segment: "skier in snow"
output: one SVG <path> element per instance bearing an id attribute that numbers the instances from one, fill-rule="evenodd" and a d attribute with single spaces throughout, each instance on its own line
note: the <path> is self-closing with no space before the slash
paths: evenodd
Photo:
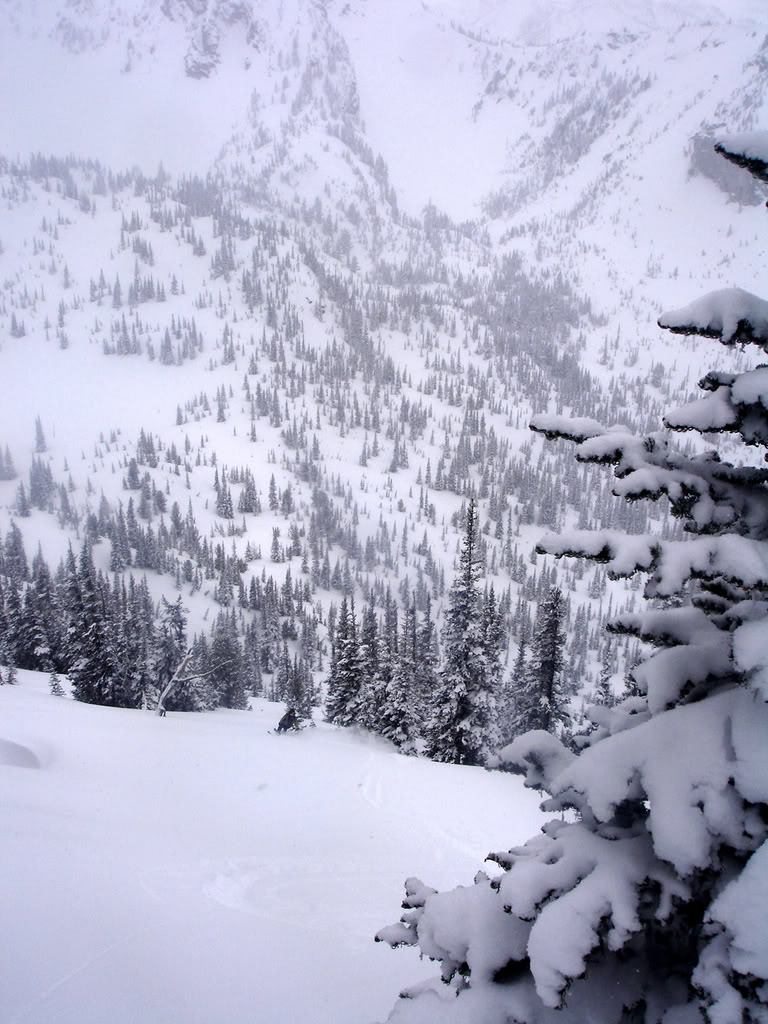
<path id="1" fill-rule="evenodd" d="M 295 709 L 291 706 L 282 717 L 277 727 L 277 733 L 285 732 L 291 729 L 299 730 L 300 726 L 297 718 Z"/>

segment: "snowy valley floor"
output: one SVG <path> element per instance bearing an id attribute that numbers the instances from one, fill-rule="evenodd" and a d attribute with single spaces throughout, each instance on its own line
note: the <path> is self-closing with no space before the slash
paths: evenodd
<path id="1" fill-rule="evenodd" d="M 18 687 L 0 686 L 0 1017 L 3 1024 L 359 1024 L 386 1019 L 401 987 L 437 973 L 436 965 L 373 943 L 375 929 L 398 919 L 404 878 L 414 874 L 436 887 L 470 883 L 487 852 L 524 841 L 541 827 L 538 798 L 512 776 L 400 757 L 384 741 L 323 725 L 284 737 L 270 734 L 281 708 L 258 700 L 252 711 L 166 716 L 89 706 L 49 695 L 46 676 L 21 672 Z"/>

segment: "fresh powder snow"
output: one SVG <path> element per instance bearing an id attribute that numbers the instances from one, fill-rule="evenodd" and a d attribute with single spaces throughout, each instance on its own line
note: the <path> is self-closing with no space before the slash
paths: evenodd
<path id="1" fill-rule="evenodd" d="M 490 850 L 512 838 L 522 841 L 543 823 L 538 797 L 511 775 L 399 756 L 390 744 L 367 734 L 320 724 L 296 734 L 273 735 L 282 706 L 256 700 L 251 711 L 155 716 L 148 712 L 100 708 L 49 695 L 46 675 L 19 671 L 19 686 L 0 686 L 0 921 L 0 1018 L 4 1024 L 82 1024 L 83 1020 L 127 1024 L 141 1022 L 290 1021 L 323 1024 L 384 1019 L 399 989 L 433 973 L 433 967 L 374 943 L 374 933 L 389 916 L 406 877 L 416 870 L 444 888 L 470 877 Z"/>

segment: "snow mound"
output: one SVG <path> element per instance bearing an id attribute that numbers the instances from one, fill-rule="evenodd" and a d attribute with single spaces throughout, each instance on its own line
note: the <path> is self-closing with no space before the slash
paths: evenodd
<path id="1" fill-rule="evenodd" d="M 0 738 L 0 765 L 4 765 L 13 767 L 32 768 L 41 768 L 42 766 L 40 759 L 32 750 L 25 746 L 11 741 Z"/>

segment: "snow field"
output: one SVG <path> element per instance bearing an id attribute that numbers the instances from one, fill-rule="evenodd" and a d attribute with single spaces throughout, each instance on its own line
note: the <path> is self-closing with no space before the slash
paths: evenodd
<path id="1" fill-rule="evenodd" d="M 324 725 L 286 736 L 271 735 L 281 707 L 257 700 L 252 711 L 158 717 L 139 711 L 116 711 L 49 696 L 46 676 L 20 671 L 20 686 L 0 688 L 0 877 L 0 958 L 0 1018 L 4 1024 L 80 1024 L 84 1021 L 135 1024 L 290 1021 L 340 1024 L 384 1019 L 398 990 L 434 974 L 434 966 L 373 943 L 374 931 L 397 918 L 405 877 L 415 873 L 437 888 L 469 883 L 488 851 L 526 840 L 543 822 L 536 796 L 509 775 L 400 757 L 385 741 Z"/>

